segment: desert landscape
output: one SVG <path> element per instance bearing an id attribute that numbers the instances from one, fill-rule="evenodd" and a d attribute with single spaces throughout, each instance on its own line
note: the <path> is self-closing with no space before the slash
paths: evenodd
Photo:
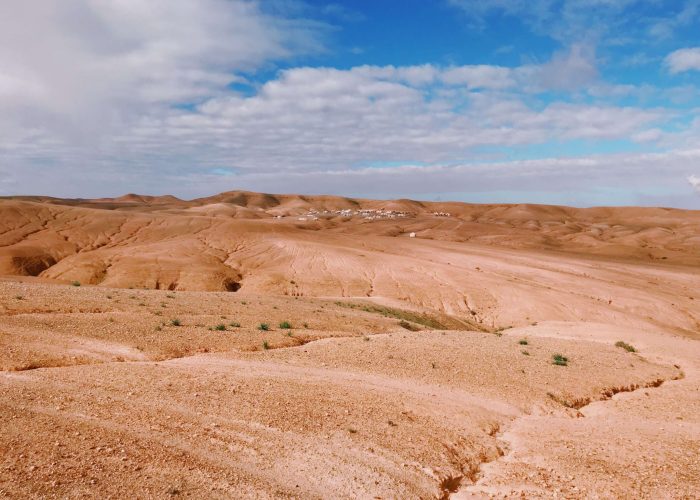
<path id="1" fill-rule="evenodd" d="M 522 498 L 697 498 L 700 494 L 700 211 L 657 208 L 576 208 L 540 205 L 484 205 L 403 200 L 385 201 L 325 196 L 276 195 L 236 191 L 188 201 L 169 196 L 127 195 L 119 198 L 69 199 L 24 196 L 0 198 L 0 498 Z"/>

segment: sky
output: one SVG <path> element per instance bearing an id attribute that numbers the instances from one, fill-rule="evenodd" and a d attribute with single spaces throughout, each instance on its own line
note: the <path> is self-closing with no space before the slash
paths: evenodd
<path id="1" fill-rule="evenodd" d="M 117 196 L 125 193 L 172 194 L 188 199 L 236 189 L 270 192 L 495 203 L 540 203 L 578 206 L 637 205 L 700 209 L 700 0 L 359 0 L 347 1 L 295 0 L 10 0 L 0 2 L 0 195 L 37 194 L 65 197 Z"/>

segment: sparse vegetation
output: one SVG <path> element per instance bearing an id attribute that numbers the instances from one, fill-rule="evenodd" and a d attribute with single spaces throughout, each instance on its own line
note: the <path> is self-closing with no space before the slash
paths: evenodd
<path id="1" fill-rule="evenodd" d="M 419 327 L 405 320 L 400 320 L 399 322 L 399 326 L 410 331 L 419 331 L 420 329 Z"/>
<path id="2" fill-rule="evenodd" d="M 637 352 L 637 349 L 633 346 L 623 341 L 619 341 L 615 343 L 615 346 L 624 349 L 629 352 L 633 352 L 631 353 Z"/>
<path id="3" fill-rule="evenodd" d="M 377 306 L 372 304 L 361 304 L 336 301 L 335 305 L 352 309 L 359 309 L 367 312 L 380 314 L 383 316 L 411 322 L 429 328 L 441 330 L 451 329 L 450 326 L 445 324 L 430 316 L 424 314 L 381 306 Z M 458 327 L 455 323 L 452 327 Z M 462 323 L 461 327 L 465 326 Z"/>
<path id="4" fill-rule="evenodd" d="M 524 355 L 529 356 L 530 354 L 527 350 L 523 350 L 520 352 Z"/>
<path id="5" fill-rule="evenodd" d="M 269 331 L 270 329 L 269 324 L 265 323 L 260 323 L 258 326 L 258 330 L 263 331 Z"/>
<path id="6" fill-rule="evenodd" d="M 519 339 L 519 344 L 522 345 L 528 345 L 528 340 L 526 339 L 521 339 L 520 341 Z"/>
<path id="7" fill-rule="evenodd" d="M 306 329 L 310 328 L 309 327 L 308 323 L 304 322 L 303 325 L 304 328 Z"/>
<path id="8" fill-rule="evenodd" d="M 229 326 L 235 328 L 240 328 L 240 323 L 234 321 L 229 323 Z"/>
<path id="9" fill-rule="evenodd" d="M 568 364 L 568 358 L 560 354 L 554 354 L 552 357 L 553 363 L 554 365 L 561 366 L 567 366 Z"/>
<path id="10" fill-rule="evenodd" d="M 264 350 L 266 350 L 270 349 L 270 345 L 269 345 L 268 341 L 263 341 L 263 343 L 262 345 Z"/>
<path id="11" fill-rule="evenodd" d="M 71 284 L 72 286 L 77 287 L 81 286 L 81 283 L 78 281 L 73 281 Z"/>
<path id="12" fill-rule="evenodd" d="M 214 328 L 214 330 L 219 331 L 226 331 L 226 325 L 222 324 L 217 324 Z"/>
<path id="13" fill-rule="evenodd" d="M 16 295 L 15 298 L 17 300 L 22 300 L 25 298 L 21 295 Z"/>
<path id="14" fill-rule="evenodd" d="M 172 326 L 181 326 L 181 321 L 179 319 L 175 318 L 176 319 L 172 319 L 170 323 L 171 323 Z"/>
<path id="15" fill-rule="evenodd" d="M 282 329 L 291 329 L 292 327 L 291 323 L 288 321 L 282 321 L 281 323 L 280 321 L 279 327 Z"/>

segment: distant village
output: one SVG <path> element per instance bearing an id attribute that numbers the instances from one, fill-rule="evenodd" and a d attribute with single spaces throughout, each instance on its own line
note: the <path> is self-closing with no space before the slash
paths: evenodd
<path id="1" fill-rule="evenodd" d="M 379 209 L 368 209 L 354 210 L 350 209 L 336 210 L 320 210 L 311 209 L 305 214 L 297 216 L 297 221 L 319 220 L 320 218 L 343 217 L 351 218 L 356 217 L 366 220 L 402 219 L 415 217 L 417 215 L 413 212 Z M 447 212 L 432 212 L 432 216 L 445 217 L 449 217 L 452 215 Z M 274 218 L 279 219 L 286 217 L 279 215 Z"/>

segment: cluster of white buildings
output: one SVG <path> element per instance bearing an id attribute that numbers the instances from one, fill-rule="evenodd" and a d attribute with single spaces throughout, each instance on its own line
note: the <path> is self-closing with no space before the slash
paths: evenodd
<path id="1" fill-rule="evenodd" d="M 314 221 L 320 218 L 343 217 L 358 217 L 367 220 L 400 219 L 413 217 L 417 214 L 411 212 L 403 211 L 380 209 L 365 209 L 355 210 L 351 209 L 333 210 L 322 210 L 310 209 L 307 213 L 296 216 L 297 221 Z M 432 216 L 449 217 L 452 215 L 448 212 L 432 212 Z M 274 219 L 281 219 L 285 217 L 281 215 L 277 215 Z"/>
<path id="2" fill-rule="evenodd" d="M 359 216 L 363 218 L 368 220 L 383 219 L 387 219 L 408 218 L 416 215 L 410 212 L 390 210 L 381 209 L 377 210 L 367 209 L 356 211 L 351 215 Z"/>
<path id="3" fill-rule="evenodd" d="M 305 214 L 298 216 L 297 220 L 302 221 L 313 220 L 317 220 L 321 217 L 325 218 L 336 217 L 359 217 L 366 220 L 395 219 L 412 217 L 416 214 L 409 212 L 392 210 L 378 209 L 368 209 L 354 210 L 350 209 L 336 210 L 324 210 L 320 211 L 312 209 Z M 275 218 L 282 218 L 282 216 L 278 216 Z"/>

